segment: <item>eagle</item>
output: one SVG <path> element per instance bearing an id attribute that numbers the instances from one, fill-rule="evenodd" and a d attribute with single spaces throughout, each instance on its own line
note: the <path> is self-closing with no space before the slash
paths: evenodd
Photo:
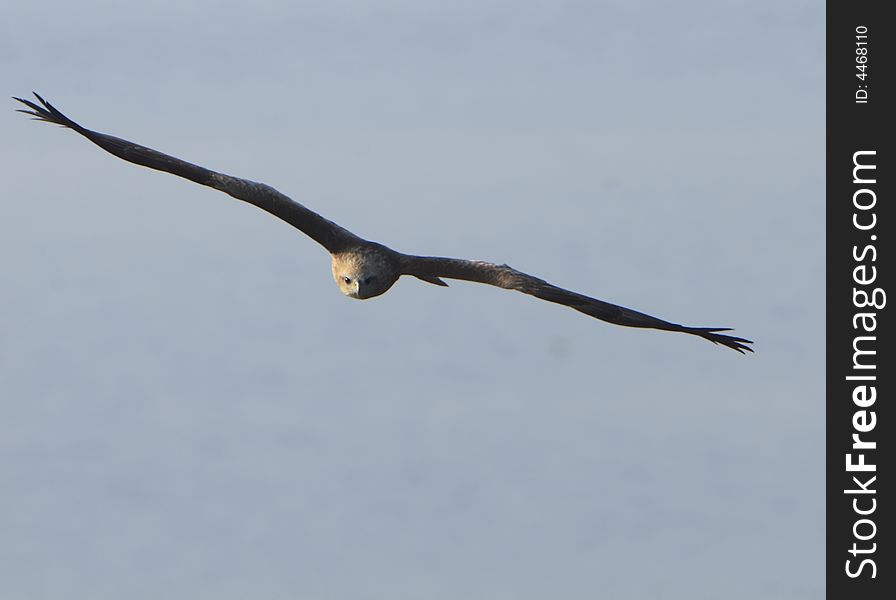
<path id="1" fill-rule="evenodd" d="M 66 116 L 35 92 L 38 103 L 25 99 L 13 97 L 28 108 L 17 111 L 30 115 L 36 120 L 56 124 L 75 131 L 106 151 L 128 162 L 169 173 L 226 193 L 233 197 L 251 204 L 289 223 L 325 248 L 331 254 L 332 274 L 343 295 L 357 299 L 368 299 L 386 293 L 401 276 L 410 276 L 437 286 L 447 286 L 445 279 L 465 280 L 517 291 L 550 302 L 566 306 L 591 317 L 622 326 L 653 329 L 691 334 L 742 353 L 752 352 L 751 340 L 723 333 L 731 328 L 685 326 L 562 288 L 503 264 L 453 258 L 404 254 L 379 243 L 364 239 L 265 184 L 213 171 L 127 140 L 87 129 Z"/>

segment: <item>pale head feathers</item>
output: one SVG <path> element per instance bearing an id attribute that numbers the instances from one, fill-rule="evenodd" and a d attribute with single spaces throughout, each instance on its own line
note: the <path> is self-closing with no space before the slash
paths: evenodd
<path id="1" fill-rule="evenodd" d="M 333 276 L 341 292 L 347 296 L 357 299 L 365 299 L 377 296 L 388 290 L 398 278 L 400 274 L 387 253 L 368 247 L 332 255 L 332 270 Z"/>

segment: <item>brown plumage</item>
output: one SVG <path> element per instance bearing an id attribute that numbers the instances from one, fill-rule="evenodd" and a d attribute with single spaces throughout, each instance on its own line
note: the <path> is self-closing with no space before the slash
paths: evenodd
<path id="1" fill-rule="evenodd" d="M 215 172 L 129 141 L 86 129 L 67 117 L 35 93 L 40 105 L 25 99 L 14 98 L 30 108 L 18 110 L 38 119 L 72 129 L 113 155 L 133 163 L 173 174 L 216 189 L 254 205 L 276 216 L 297 228 L 320 244 L 331 254 L 333 275 L 338 286 L 345 295 L 362 300 L 383 294 L 403 275 L 408 275 L 436 285 L 447 286 L 443 279 L 459 279 L 515 290 L 551 302 L 570 307 L 589 316 L 622 326 L 648 328 L 692 334 L 741 352 L 750 351 L 751 340 L 720 333 L 731 329 L 684 326 L 554 286 L 541 279 L 516 270 L 508 266 L 478 261 L 402 254 L 378 243 L 365 240 L 284 195 L 267 185 Z"/>

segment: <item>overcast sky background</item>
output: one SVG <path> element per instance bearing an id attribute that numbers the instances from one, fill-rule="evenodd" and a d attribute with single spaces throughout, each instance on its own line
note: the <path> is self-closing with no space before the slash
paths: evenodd
<path id="1" fill-rule="evenodd" d="M 689 325 L 731 326 L 756 342 L 756 355 L 744 356 L 690 336 L 615 327 L 517 293 L 459 282 L 446 289 L 402 279 L 386 296 L 359 303 L 338 294 L 325 251 L 293 229 L 259 210 L 184 180 L 125 164 L 68 131 L 27 121 L 8 100 L 0 131 L 0 597 L 23 599 L 265 598 L 270 599 L 819 598 L 823 591 L 823 147 L 823 4 L 814 2 L 361 1 L 220 3 L 52 1 L 10 3 L 0 26 L 0 58 L 7 97 L 37 91 L 85 126 L 136 141 L 212 168 L 268 183 L 359 234 L 404 251 L 507 262 L 559 285 Z"/>

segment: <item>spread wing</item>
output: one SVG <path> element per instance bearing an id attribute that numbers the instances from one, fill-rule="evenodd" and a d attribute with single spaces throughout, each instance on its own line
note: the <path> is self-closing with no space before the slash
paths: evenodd
<path id="1" fill-rule="evenodd" d="M 402 274 L 411 275 L 437 285 L 446 285 L 440 278 L 457 279 L 481 283 L 518 291 L 551 302 L 568 306 L 584 314 L 614 324 L 631 327 L 649 328 L 686 333 L 699 336 L 714 343 L 723 345 L 742 353 L 754 351 L 748 345 L 753 341 L 721 333 L 731 328 L 688 327 L 554 286 L 541 279 L 516 270 L 506 265 L 498 265 L 485 262 L 446 258 L 403 255 Z"/>
<path id="2" fill-rule="evenodd" d="M 161 171 L 167 172 L 216 189 L 261 208 L 297 228 L 333 253 L 357 244 L 362 239 L 267 185 L 215 172 L 132 142 L 86 129 L 67 117 L 45 100 L 35 93 L 40 105 L 25 99 L 14 98 L 31 109 L 18 111 L 34 116 L 38 120 L 60 125 L 75 131 L 110 153 L 126 161 Z"/>

